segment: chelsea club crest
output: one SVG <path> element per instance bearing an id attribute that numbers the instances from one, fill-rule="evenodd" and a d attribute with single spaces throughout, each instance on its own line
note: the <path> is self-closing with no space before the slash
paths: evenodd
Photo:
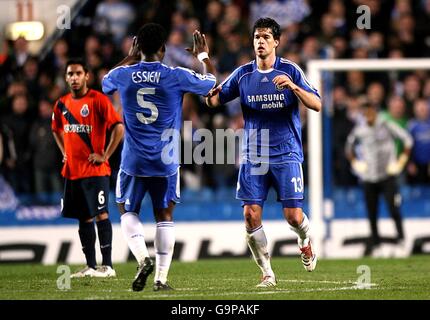
<path id="1" fill-rule="evenodd" d="M 276 85 L 276 89 L 279 91 L 282 91 L 286 89 L 286 87 L 281 85 Z"/>
<path id="2" fill-rule="evenodd" d="M 87 104 L 84 104 L 81 109 L 80 112 L 81 116 L 83 117 L 87 117 L 89 114 L 89 109 Z"/>

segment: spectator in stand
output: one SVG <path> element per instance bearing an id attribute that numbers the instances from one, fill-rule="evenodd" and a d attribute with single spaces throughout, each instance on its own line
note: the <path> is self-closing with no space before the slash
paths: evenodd
<path id="1" fill-rule="evenodd" d="M 96 10 L 96 15 L 94 21 L 96 22 L 95 29 L 97 30 L 101 22 L 105 23 L 108 31 L 112 36 L 113 41 L 118 45 L 120 44 L 123 38 L 127 33 L 130 25 L 134 20 L 135 16 L 135 12 L 133 6 L 129 3 L 125 1 L 117 0 L 104 0 L 98 4 Z"/>
<path id="2" fill-rule="evenodd" d="M 61 192 L 62 188 L 62 183 L 59 175 L 61 159 L 61 153 L 59 152 L 54 139 L 51 133 L 51 121 L 53 108 L 51 102 L 45 99 L 39 101 L 38 111 L 39 113 L 37 118 L 33 124 L 30 131 L 29 140 L 30 148 L 32 156 L 34 179 L 34 190 L 36 194 L 36 199 L 41 203 L 51 203 L 55 200 L 50 197 L 49 194 Z"/>
<path id="3" fill-rule="evenodd" d="M 30 129 L 31 120 L 28 116 L 28 98 L 24 95 L 15 95 L 12 100 L 12 113 L 2 118 L 3 124 L 11 134 L 15 147 L 15 148 L 5 160 L 6 168 L 7 166 L 6 178 L 10 183 L 14 190 L 19 193 L 29 193 L 32 189 L 31 187 L 32 181 L 30 156 L 28 138 L 28 133 Z"/>
<path id="4" fill-rule="evenodd" d="M 385 96 L 385 90 L 382 84 L 378 82 L 373 82 L 368 86 L 367 91 L 367 96 L 368 102 L 377 108 L 377 110 L 384 110 L 386 109 Z"/>
<path id="5" fill-rule="evenodd" d="M 413 116 L 413 110 L 415 101 L 420 97 L 421 91 L 421 84 L 418 76 L 414 74 L 411 74 L 407 76 L 403 82 L 403 98 L 406 104 L 406 114 L 409 119 Z"/>
<path id="6" fill-rule="evenodd" d="M 382 111 L 381 116 L 385 119 L 396 124 L 402 128 L 402 129 L 406 129 L 407 125 L 407 118 L 405 114 L 406 112 L 404 100 L 398 96 L 393 96 L 389 98 L 388 105 L 388 110 Z M 395 139 L 396 153 L 398 156 L 403 152 L 403 145 L 401 139 Z"/>
<path id="7" fill-rule="evenodd" d="M 23 72 L 22 72 L 25 83 L 31 97 L 37 101 L 39 99 L 40 89 L 38 82 L 38 76 L 39 68 L 38 59 L 35 57 L 31 57 L 29 58 L 28 58 L 23 67 Z"/>
<path id="8" fill-rule="evenodd" d="M 409 121 L 408 128 L 414 140 L 414 144 L 410 161 L 407 168 L 409 176 L 409 181 L 412 183 L 417 183 L 421 184 L 430 182 L 430 107 L 429 102 L 423 99 L 420 99 L 415 102 L 414 109 L 414 118 Z"/>

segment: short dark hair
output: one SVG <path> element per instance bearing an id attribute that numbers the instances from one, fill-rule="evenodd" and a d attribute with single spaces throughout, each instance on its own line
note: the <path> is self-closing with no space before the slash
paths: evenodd
<path id="1" fill-rule="evenodd" d="M 273 19 L 268 17 L 264 17 L 257 20 L 254 25 L 253 29 L 252 36 L 254 36 L 256 29 L 265 28 L 270 28 L 272 32 L 273 36 L 275 40 L 280 40 L 281 33 L 281 29 L 279 24 Z"/>
<path id="2" fill-rule="evenodd" d="M 147 23 L 139 29 L 137 37 L 137 43 L 141 52 L 146 55 L 156 54 L 160 48 L 165 44 L 167 38 L 165 28 L 159 24 L 155 23 Z"/>
<path id="3" fill-rule="evenodd" d="M 67 73 L 67 70 L 68 66 L 73 65 L 81 65 L 85 73 L 88 73 L 89 71 L 88 67 L 85 61 L 81 58 L 72 58 L 68 60 L 65 67 L 65 73 Z"/>

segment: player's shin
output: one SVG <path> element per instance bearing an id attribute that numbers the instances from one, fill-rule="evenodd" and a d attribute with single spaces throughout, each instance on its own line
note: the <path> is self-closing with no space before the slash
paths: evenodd
<path id="1" fill-rule="evenodd" d="M 135 213 L 127 212 L 121 216 L 121 227 L 123 235 L 126 240 L 131 251 L 135 257 L 138 263 L 140 264 L 144 261 L 145 257 L 150 257 L 146 245 L 144 235 L 143 226 L 138 217 Z"/>
<path id="2" fill-rule="evenodd" d="M 89 222 L 81 221 L 79 223 L 79 234 L 82 246 L 82 249 L 85 255 L 88 267 L 95 269 L 96 267 L 96 258 L 95 247 L 96 235 L 93 221 Z"/>
<path id="3" fill-rule="evenodd" d="M 174 222 L 169 221 L 158 222 L 156 228 L 155 244 L 156 256 L 156 270 L 154 280 L 154 282 L 160 281 L 163 284 L 167 282 L 167 278 L 170 266 L 172 259 L 174 249 L 175 241 Z"/>
<path id="4" fill-rule="evenodd" d="M 297 234 L 298 238 L 298 242 L 300 247 L 304 247 L 308 245 L 309 239 L 309 229 L 310 223 L 309 225 L 309 220 L 304 212 L 303 213 L 303 217 L 302 221 L 299 225 L 295 226 L 289 223 L 289 225 L 290 229 L 294 231 Z"/>
<path id="5" fill-rule="evenodd" d="M 109 219 L 105 219 L 97 222 L 97 227 L 99 239 L 101 253 L 102 255 L 102 265 L 104 266 L 108 266 L 112 267 L 112 260 L 111 256 L 112 248 L 112 225 L 110 220 Z"/>
<path id="6" fill-rule="evenodd" d="M 267 240 L 262 224 L 260 226 L 251 230 L 247 229 L 246 237 L 247 243 L 251 251 L 255 261 L 260 268 L 263 274 L 263 277 L 268 276 L 274 277 L 274 273 L 271 267 L 270 258 L 267 247 Z"/>

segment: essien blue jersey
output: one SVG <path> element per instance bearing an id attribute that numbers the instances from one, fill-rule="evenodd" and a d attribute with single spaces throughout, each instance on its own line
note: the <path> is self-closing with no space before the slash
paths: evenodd
<path id="1" fill-rule="evenodd" d="M 284 88 L 277 88 L 272 81 L 277 75 L 287 75 L 296 85 L 309 92 L 313 93 L 319 97 L 317 90 L 309 83 L 300 67 L 288 60 L 277 57 L 273 68 L 265 71 L 258 69 L 255 60 L 236 69 L 222 84 L 222 89 L 219 94 L 220 102 L 223 104 L 239 96 L 244 119 L 244 134 L 242 148 L 242 159 L 252 162 L 268 162 L 272 163 L 303 162 L 303 156 L 301 134 L 301 125 L 299 109 L 299 99 L 292 91 Z M 268 150 L 268 154 L 262 154 L 263 149 Z"/>
<path id="2" fill-rule="evenodd" d="M 156 177 L 169 176 L 175 174 L 179 165 L 179 154 L 172 151 L 170 146 L 179 143 L 179 131 L 181 127 L 183 94 L 189 92 L 205 96 L 214 87 L 216 80 L 214 76 L 210 74 L 203 75 L 186 68 L 171 68 L 159 62 L 142 62 L 132 65 L 118 67 L 112 70 L 103 78 L 102 87 L 104 93 L 111 94 L 118 89 L 123 109 L 123 119 L 125 127 L 125 135 L 121 159 L 121 170 L 130 175 L 137 176 L 151 176 Z M 162 157 L 163 152 L 170 152 L 169 157 Z M 173 129 L 178 135 L 172 135 L 169 129 Z"/>

